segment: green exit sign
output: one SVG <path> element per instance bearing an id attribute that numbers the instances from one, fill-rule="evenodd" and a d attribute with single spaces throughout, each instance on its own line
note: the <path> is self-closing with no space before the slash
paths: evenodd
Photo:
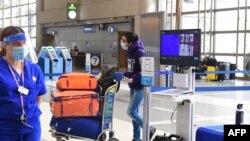
<path id="1" fill-rule="evenodd" d="M 69 11 L 70 10 L 76 10 L 77 9 L 76 4 L 71 3 L 67 5 L 69 6 L 67 7 Z"/>
<path id="2" fill-rule="evenodd" d="M 79 19 L 79 9 L 77 4 L 73 3 L 67 3 L 67 19 L 70 20 L 75 20 Z"/>

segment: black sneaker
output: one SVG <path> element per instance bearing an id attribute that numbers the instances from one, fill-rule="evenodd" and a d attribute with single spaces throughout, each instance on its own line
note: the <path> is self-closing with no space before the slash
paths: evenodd
<path id="1" fill-rule="evenodd" d="M 149 137 L 149 141 L 151 141 L 154 137 L 156 133 L 156 128 L 152 128 L 154 129 L 150 132 Z"/>

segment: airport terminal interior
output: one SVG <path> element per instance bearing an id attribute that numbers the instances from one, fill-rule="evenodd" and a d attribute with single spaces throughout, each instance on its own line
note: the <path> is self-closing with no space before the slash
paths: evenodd
<path id="1" fill-rule="evenodd" d="M 141 141 L 149 141 L 149 124 L 156 128 L 156 133 L 150 141 L 223 141 L 224 133 L 224 125 L 246 124 L 250 126 L 250 15 L 250 1 L 246 0 L 0 0 L 0 33 L 7 26 L 19 26 L 29 35 L 37 57 L 37 63 L 40 67 L 44 75 L 47 92 L 43 97 L 43 101 L 40 107 L 42 114 L 40 118 L 42 129 L 41 141 L 72 141 L 89 140 L 112 141 L 133 141 L 133 130 L 132 121 L 127 112 L 130 101 L 130 89 L 127 82 L 111 79 L 113 83 L 103 93 L 102 88 L 92 90 L 96 92 L 98 96 L 104 93 L 105 98 L 100 101 L 100 114 L 96 115 L 63 117 L 63 112 L 56 116 L 52 94 L 60 90 L 58 81 L 60 76 L 68 74 L 85 73 L 94 77 L 94 82 L 103 72 L 103 68 L 107 67 L 112 68 L 117 67 L 116 72 L 123 73 L 129 69 L 131 62 L 127 61 L 127 51 L 123 49 L 121 43 L 123 35 L 128 31 L 136 33 L 144 45 L 146 57 L 140 60 L 141 66 L 141 81 L 144 86 L 143 94 L 144 98 L 139 110 L 143 117 L 143 127 L 141 134 Z M 77 123 L 66 124 L 73 119 L 82 119 L 81 124 L 86 124 L 78 128 Z M 76 79 L 74 83 L 83 82 L 85 79 Z M 74 105 L 69 111 L 77 109 L 78 105 Z M 63 105 L 57 105 L 58 109 L 63 109 Z M 3 49 L 2 44 L 0 44 L 0 53 Z"/>

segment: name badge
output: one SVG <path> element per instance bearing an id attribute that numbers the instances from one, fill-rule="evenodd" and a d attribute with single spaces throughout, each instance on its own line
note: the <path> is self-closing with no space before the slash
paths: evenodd
<path id="1" fill-rule="evenodd" d="M 18 88 L 18 92 L 19 92 L 25 95 L 28 95 L 29 90 L 22 86 L 19 86 Z"/>

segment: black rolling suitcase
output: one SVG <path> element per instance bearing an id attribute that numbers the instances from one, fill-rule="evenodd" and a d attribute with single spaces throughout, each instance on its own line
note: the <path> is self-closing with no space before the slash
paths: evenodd
<path id="1" fill-rule="evenodd" d="M 202 74 L 195 74 L 195 80 L 200 80 L 202 78 Z M 203 70 L 200 68 L 196 68 L 195 71 L 195 73 L 203 73 Z"/>
<path id="2" fill-rule="evenodd" d="M 230 64 L 225 62 L 222 62 L 218 63 L 218 71 L 230 71 Z M 230 74 L 228 73 L 222 73 L 218 74 L 218 80 L 220 81 L 229 80 L 230 76 Z"/>
<path id="3" fill-rule="evenodd" d="M 230 71 L 235 71 L 236 69 L 236 64 L 230 64 Z M 235 74 L 236 73 L 230 73 L 230 80 L 235 80 L 235 76 L 236 78 Z"/>

